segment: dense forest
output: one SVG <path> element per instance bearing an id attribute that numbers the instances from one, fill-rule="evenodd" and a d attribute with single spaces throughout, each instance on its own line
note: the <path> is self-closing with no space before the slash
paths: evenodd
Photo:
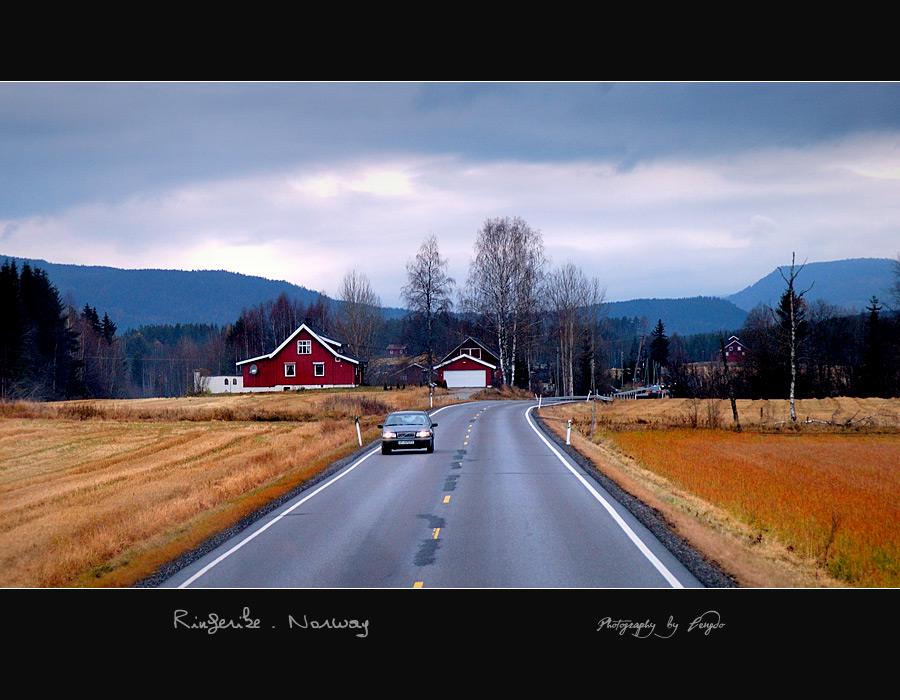
<path id="1" fill-rule="evenodd" d="M 751 311 L 740 328 L 691 335 L 667 334 L 663 320 L 637 316 L 612 318 L 591 280 L 571 265 L 543 272 L 539 249 L 534 248 L 534 276 L 542 282 L 515 308 L 503 312 L 516 323 L 500 329 L 500 314 L 480 300 L 471 280 L 457 291 L 455 307 L 448 295 L 426 324 L 423 309 L 411 307 L 402 318 L 377 313 L 381 303 L 371 293 L 355 305 L 350 295 L 337 305 L 322 294 L 306 303 L 282 293 L 269 301 L 245 308 L 231 324 L 149 324 L 119 334 L 115 319 L 87 303 L 79 309 L 63 300 L 45 271 L 30 265 L 6 261 L 0 269 L 0 300 L 7 316 L 0 329 L 0 376 L 3 399 L 58 400 L 76 398 L 126 398 L 185 395 L 195 390 L 194 374 L 234 375 L 236 361 L 269 353 L 302 323 L 347 343 L 352 335 L 351 351 L 369 364 L 368 382 L 377 385 L 392 381 L 393 372 L 404 362 L 433 355 L 438 359 L 469 335 L 494 348 L 506 347 L 504 374 L 517 386 L 546 394 L 606 393 L 640 384 L 668 384 L 673 396 L 722 397 L 729 392 L 740 398 L 785 398 L 791 384 L 798 398 L 833 396 L 900 396 L 900 299 L 892 297 L 887 304 L 873 297 L 864 313 L 854 313 L 786 291 L 776 307 L 761 304 Z M 748 358 L 739 365 L 724 366 L 721 346 L 734 334 L 748 350 Z M 386 361 L 388 345 L 407 346 L 405 360 Z M 521 221 L 498 220 L 487 224 L 524 225 Z M 432 240 L 437 263 L 443 264 Z"/>
<path id="2" fill-rule="evenodd" d="M 819 301 L 809 304 L 800 299 L 796 309 L 796 398 L 837 396 L 900 397 L 900 316 L 873 297 L 865 313 L 847 314 Z M 731 377 L 726 377 L 720 350 L 720 337 L 714 334 L 690 338 L 675 344 L 668 363 L 668 373 L 676 395 L 708 397 L 726 395 L 726 381 L 730 379 L 737 398 L 786 398 L 791 379 L 790 347 L 791 343 L 790 321 L 785 295 L 777 307 L 759 306 L 751 312 L 743 327 L 735 332 L 748 351 L 748 358 L 738 365 L 729 367 Z M 706 359 L 705 363 L 696 363 L 699 358 Z"/>
<path id="3" fill-rule="evenodd" d="M 4 323 L 0 325 L 0 385 L 3 397 L 24 397 L 39 400 L 61 399 L 83 394 L 86 390 L 83 381 L 81 364 L 78 359 L 78 332 L 72 325 L 56 289 L 50 282 L 45 272 L 25 265 L 20 272 L 15 264 L 5 263 L 0 269 L 0 305 L 5 315 Z"/>

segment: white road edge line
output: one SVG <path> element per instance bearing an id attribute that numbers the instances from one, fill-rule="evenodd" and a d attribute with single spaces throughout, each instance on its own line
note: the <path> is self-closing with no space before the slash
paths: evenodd
<path id="1" fill-rule="evenodd" d="M 341 471 L 328 481 L 304 497 L 292 506 L 251 534 L 196 573 L 177 588 L 184 588 L 188 586 L 242 547 L 311 498 L 349 473 L 372 455 L 378 452 L 377 447 L 363 456 L 349 467 Z"/>
<path id="2" fill-rule="evenodd" d="M 371 456 L 379 451 L 377 447 L 363 456 L 349 467 L 341 471 L 331 479 L 304 497 L 292 506 L 270 521 L 211 562 L 177 587 L 185 588 L 198 579 L 239 549 L 311 498 L 350 472 Z M 451 404 L 432 412 L 432 416 L 448 407 L 465 404 Z"/>
<path id="3" fill-rule="evenodd" d="M 649 549 L 602 495 L 580 474 L 575 470 L 557 449 L 546 437 L 534 423 L 529 413 L 537 406 L 530 406 L 525 412 L 526 419 L 531 428 L 564 465 L 601 504 L 609 513 L 624 532 L 651 563 L 668 582 L 674 588 L 685 588 L 677 579 Z"/>

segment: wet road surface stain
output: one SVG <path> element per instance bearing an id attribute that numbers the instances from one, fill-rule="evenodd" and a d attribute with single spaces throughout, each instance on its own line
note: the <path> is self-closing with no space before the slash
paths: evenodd
<path id="1" fill-rule="evenodd" d="M 434 563 L 437 550 L 441 541 L 435 535 L 444 525 L 444 519 L 440 517 L 428 514 L 424 514 L 417 516 L 428 521 L 430 535 L 428 539 L 423 540 L 414 558 L 414 564 L 417 566 L 426 566 Z"/>

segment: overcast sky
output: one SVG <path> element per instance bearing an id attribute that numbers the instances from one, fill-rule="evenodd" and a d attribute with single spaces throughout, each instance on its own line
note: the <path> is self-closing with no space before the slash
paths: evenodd
<path id="1" fill-rule="evenodd" d="M 606 286 L 608 300 L 733 294 L 796 257 L 812 262 L 858 257 L 896 257 L 900 251 L 900 83 L 0 83 L 0 255 L 126 268 L 219 269 L 289 281 L 336 296 L 341 277 L 352 268 L 367 275 L 385 305 L 399 306 L 406 265 L 427 235 L 434 234 L 456 280 L 464 283 L 477 232 L 487 218 L 519 215 L 540 232 L 554 265 L 571 261 Z"/>

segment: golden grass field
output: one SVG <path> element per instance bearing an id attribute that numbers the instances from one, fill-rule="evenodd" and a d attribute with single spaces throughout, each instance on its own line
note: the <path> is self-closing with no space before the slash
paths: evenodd
<path id="1" fill-rule="evenodd" d="M 426 389 L 372 390 L 249 394 L 147 400 L 0 404 L 0 587 L 118 587 L 130 585 L 358 449 L 354 420 L 358 415 L 364 443 L 378 437 L 377 424 L 390 409 L 429 407 Z M 668 399 L 544 407 L 540 413 L 555 432 L 564 434 L 567 419 L 573 419 L 573 445 L 625 488 L 661 512 L 678 532 L 747 587 L 894 587 L 900 584 L 900 400 L 829 399 L 797 402 L 798 425 L 788 421 L 787 401 L 738 401 L 742 432 L 734 431 L 729 402 Z M 485 392 L 472 398 L 523 398 L 518 394 Z M 456 400 L 440 391 L 435 406 Z"/>
<path id="2" fill-rule="evenodd" d="M 364 444 L 377 437 L 379 420 L 392 409 L 429 407 L 428 389 L 289 392 L 139 400 L 0 404 L 0 587 L 48 587 L 127 586 L 323 470 L 327 466 L 359 449 L 354 418 L 358 416 Z M 435 406 L 454 400 L 439 390 Z"/>
<path id="3" fill-rule="evenodd" d="M 663 513 L 681 534 L 734 575 L 741 585 L 773 587 L 814 586 L 890 587 L 900 586 L 900 400 L 838 398 L 797 401 L 797 424 L 790 422 L 787 401 L 736 401 L 742 431 L 736 431 L 729 401 L 649 400 L 592 405 L 581 403 L 542 409 L 542 415 L 561 436 L 569 419 L 573 420 L 573 445 L 612 478 Z"/>

